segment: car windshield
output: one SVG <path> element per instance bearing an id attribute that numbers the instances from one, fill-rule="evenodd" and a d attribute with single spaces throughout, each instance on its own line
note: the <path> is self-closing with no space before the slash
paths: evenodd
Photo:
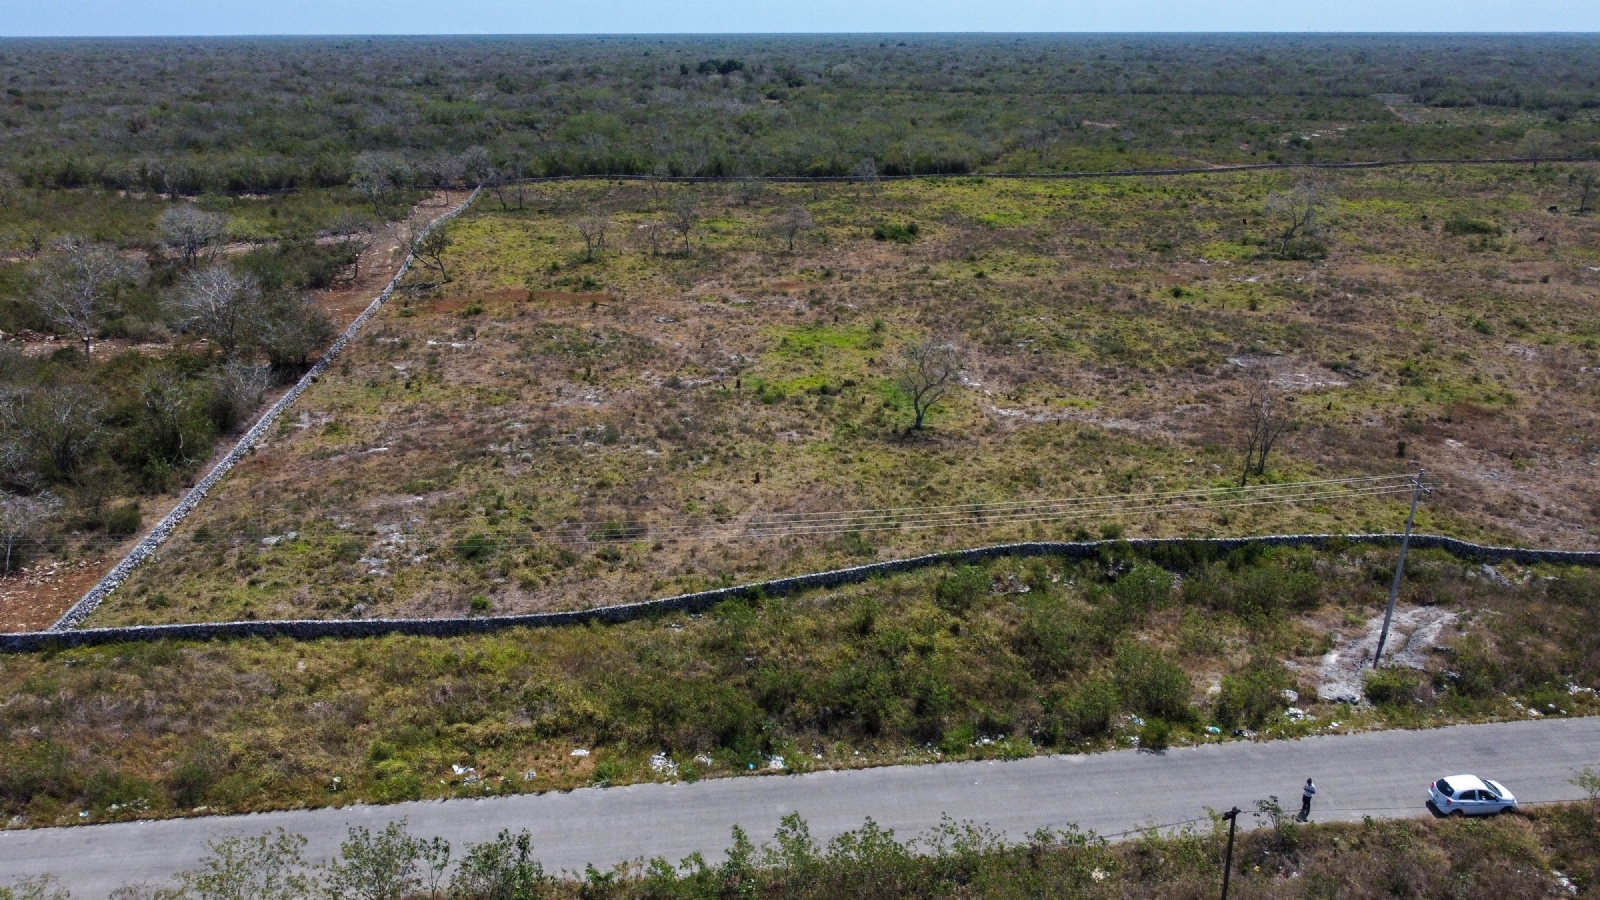
<path id="1" fill-rule="evenodd" d="M 1446 796 L 1453 796 L 1455 792 L 1451 785 L 1444 778 L 1437 781 L 1436 785 L 1440 793 Z"/>
<path id="2" fill-rule="evenodd" d="M 1500 794 L 1491 787 L 1487 787 L 1480 791 L 1481 799 L 1492 799 L 1496 800 L 1500 799 Z"/>

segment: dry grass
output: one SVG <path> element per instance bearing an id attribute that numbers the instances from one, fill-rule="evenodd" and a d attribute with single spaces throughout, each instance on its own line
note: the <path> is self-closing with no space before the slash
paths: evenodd
<path id="1" fill-rule="evenodd" d="M 1079 496 L 1228 483 L 1238 463 L 1236 422 L 1249 380 L 1274 382 L 1301 424 L 1276 449 L 1268 477 L 1279 480 L 1397 471 L 1423 464 L 1446 486 L 1424 508 L 1421 527 L 1472 537 L 1570 547 L 1590 546 L 1595 522 L 1596 266 L 1600 260 L 1592 219 L 1542 212 L 1567 191 L 1563 172 L 1510 167 L 1340 173 L 1329 260 L 1312 263 L 1262 258 L 1261 201 L 1282 179 L 1225 175 L 1180 181 L 899 183 L 880 187 L 769 187 L 754 201 L 712 189 L 698 194 L 705 217 L 690 254 L 653 255 L 633 235 L 689 189 L 587 183 L 542 188 L 535 209 L 500 211 L 488 200 L 452 227 L 451 283 L 419 290 L 389 308 L 338 372 L 306 395 L 297 414 L 95 619 L 96 624 L 251 617 L 507 612 L 604 604 L 941 547 L 1070 534 L 1074 524 L 834 536 L 830 539 L 662 541 L 664 526 L 734 526 L 751 516 L 790 512 Z M 1391 530 L 1402 522 L 1398 503 L 1374 502 L 1122 520 L 1128 534 L 1237 534 L 1277 530 Z M 902 341 L 948 335 L 973 351 L 967 386 L 935 413 L 929 433 L 904 436 L 909 413 L 891 377 Z M 613 248 L 587 264 L 571 217 L 598 204 L 614 210 Z M 791 256 L 763 229 L 774 214 L 804 203 L 818 224 Z M 1440 225 L 1460 215 L 1494 220 L 1503 237 L 1448 236 Z M 920 223 L 912 244 L 870 239 L 875 222 Z M 598 548 L 588 538 L 638 533 L 641 539 Z"/>

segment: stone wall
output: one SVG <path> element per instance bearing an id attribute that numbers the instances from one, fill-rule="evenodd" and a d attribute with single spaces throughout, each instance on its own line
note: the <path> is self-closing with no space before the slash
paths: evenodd
<path id="1" fill-rule="evenodd" d="M 48 632 L 65 632 L 76 628 L 118 587 L 168 539 L 172 533 L 237 462 L 248 454 L 276 421 L 326 370 L 332 361 L 357 335 L 361 329 L 390 298 L 411 265 L 413 257 L 408 254 L 398 271 L 384 289 L 346 329 L 299 381 L 277 401 L 271 405 L 218 463 L 119 563 L 51 626 Z M 429 224 L 427 231 L 440 226 L 465 210 L 479 194 L 480 187 L 457 207 Z"/>
<path id="2" fill-rule="evenodd" d="M 1124 546 L 1141 555 L 1164 549 L 1182 549 L 1221 555 L 1246 545 L 1312 547 L 1364 544 L 1389 546 L 1401 540 L 1399 534 L 1318 535 L 1193 539 L 1139 539 L 1078 542 L 1034 542 L 996 545 L 920 556 L 681 595 L 637 603 L 555 613 L 454 618 L 250 621 L 139 626 L 0 634 L 0 652 L 24 652 L 135 641 L 180 640 L 204 641 L 222 638 L 281 637 L 302 640 L 325 638 L 358 638 L 397 634 L 443 637 L 490 632 L 517 627 L 554 627 L 592 622 L 617 623 L 669 613 L 702 611 L 728 599 L 783 595 L 798 591 L 861 583 L 873 577 L 951 563 L 977 563 L 997 558 L 1057 555 L 1079 560 Z M 1545 550 L 1484 546 L 1439 535 L 1412 535 L 1411 545 L 1418 549 L 1440 549 L 1466 561 L 1489 563 L 1600 565 L 1600 552 Z"/>

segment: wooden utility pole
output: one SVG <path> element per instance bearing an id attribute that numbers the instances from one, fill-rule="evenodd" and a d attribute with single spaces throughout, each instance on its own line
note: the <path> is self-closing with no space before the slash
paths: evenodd
<path id="1" fill-rule="evenodd" d="M 1228 812 L 1223 814 L 1223 819 L 1229 822 L 1229 830 L 1227 847 L 1224 866 L 1221 899 L 1227 900 L 1229 887 L 1237 817 L 1241 812 L 1239 808 L 1235 806 Z"/>

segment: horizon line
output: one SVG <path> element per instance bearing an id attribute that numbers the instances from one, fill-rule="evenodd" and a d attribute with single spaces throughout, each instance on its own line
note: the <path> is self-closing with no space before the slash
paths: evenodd
<path id="1" fill-rule="evenodd" d="M 555 32 L 497 32 L 493 31 L 423 32 L 294 32 L 66 34 L 0 34 L 0 40 L 128 40 L 304 38 L 308 39 L 485 38 L 596 38 L 635 39 L 686 38 L 929 37 L 1216 37 L 1220 36 L 1265 37 L 1600 37 L 1600 30 L 1519 30 L 1515 31 L 1471 30 L 1412 31 L 1316 30 L 1095 30 L 1073 31 L 938 30 L 930 31 L 763 31 Z"/>

